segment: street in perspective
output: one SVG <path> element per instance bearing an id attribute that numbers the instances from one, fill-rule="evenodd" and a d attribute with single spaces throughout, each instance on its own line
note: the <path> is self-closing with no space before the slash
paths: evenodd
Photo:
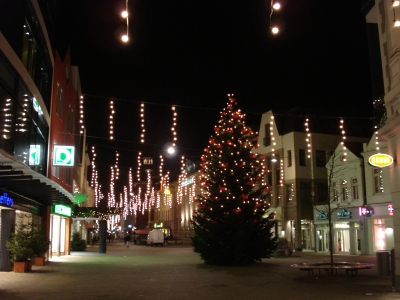
<path id="1" fill-rule="evenodd" d="M 371 269 L 361 270 L 356 274 L 346 275 L 345 269 L 331 275 L 326 274 L 324 270 L 311 274 L 292 267 L 290 265 L 308 262 L 312 263 L 329 261 L 329 255 L 310 252 L 295 252 L 289 257 L 273 257 L 248 266 L 217 266 L 205 264 L 189 245 L 159 246 L 131 245 L 128 249 L 121 238 L 107 244 L 107 253 L 98 253 L 98 246 L 89 246 L 87 250 L 82 252 L 72 252 L 70 256 L 54 257 L 44 266 L 33 266 L 32 272 L 26 273 L 4 272 L 0 273 L 0 300 L 17 299 L 224 299 L 283 299 L 287 300 L 308 299 L 344 299 L 348 300 L 365 299 L 400 299 L 400 294 L 392 292 L 391 276 L 378 276 L 375 256 L 334 255 L 335 262 L 362 262 L 375 264 Z"/>

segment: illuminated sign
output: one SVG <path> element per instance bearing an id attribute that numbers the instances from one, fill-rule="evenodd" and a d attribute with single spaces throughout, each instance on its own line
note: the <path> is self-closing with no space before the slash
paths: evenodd
<path id="1" fill-rule="evenodd" d="M 71 217 L 72 213 L 72 209 L 70 207 L 63 205 L 59 205 L 61 204 L 52 206 L 52 211 L 55 215 L 56 214 L 64 216 Z"/>
<path id="2" fill-rule="evenodd" d="M 162 228 L 163 227 L 163 223 L 155 223 L 155 226 L 153 227 L 158 228 Z"/>
<path id="3" fill-rule="evenodd" d="M 40 159 L 40 145 L 30 145 L 29 156 L 29 165 L 39 165 Z"/>
<path id="4" fill-rule="evenodd" d="M 359 207 L 359 216 L 371 216 L 373 213 L 374 212 L 372 208 L 366 207 Z"/>
<path id="5" fill-rule="evenodd" d="M 54 145 L 54 150 L 53 165 L 56 166 L 74 166 L 74 146 L 62 146 Z"/>
<path id="6" fill-rule="evenodd" d="M 341 211 L 337 212 L 337 217 L 340 219 L 346 219 L 351 218 L 351 212 L 347 211 L 346 209 L 342 208 Z"/>
<path id="7" fill-rule="evenodd" d="M 386 154 L 382 154 L 378 153 L 380 154 L 376 154 L 369 157 L 369 160 L 368 160 L 371 165 L 377 167 L 385 167 L 390 165 L 393 163 L 393 159 L 390 155 Z"/>
<path id="8" fill-rule="evenodd" d="M 2 193 L 4 194 L 0 195 L 0 205 L 10 206 L 10 207 L 14 206 L 14 204 L 13 199 L 9 197 L 7 193 Z"/>
<path id="9" fill-rule="evenodd" d="M 192 176 L 188 178 L 187 179 L 182 181 L 181 185 L 182 187 L 186 186 L 190 184 L 193 184 L 194 182 L 194 176 Z"/>
<path id="10" fill-rule="evenodd" d="M 394 210 L 393 205 L 391 204 L 389 204 L 388 207 L 389 216 L 393 216 Z"/>

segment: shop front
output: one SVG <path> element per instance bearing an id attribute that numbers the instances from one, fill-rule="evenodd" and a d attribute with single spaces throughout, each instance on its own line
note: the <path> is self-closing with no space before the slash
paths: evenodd
<path id="1" fill-rule="evenodd" d="M 65 206 L 67 205 L 59 204 L 52 206 L 50 218 L 50 230 L 51 252 L 51 256 L 60 256 L 70 254 L 70 250 L 71 220 L 72 211 L 71 207 Z"/>
<path id="2" fill-rule="evenodd" d="M 362 236 L 361 231 L 362 217 L 358 213 L 358 208 L 353 207 L 351 208 L 338 208 L 332 209 L 331 217 L 333 249 L 332 250 L 334 254 L 350 254 L 354 255 L 361 254 L 362 246 L 361 248 Z M 329 252 L 330 239 L 329 220 L 329 216 L 325 206 L 320 206 L 316 212 L 314 221 L 315 227 L 315 241 L 316 245 L 315 252 Z"/>

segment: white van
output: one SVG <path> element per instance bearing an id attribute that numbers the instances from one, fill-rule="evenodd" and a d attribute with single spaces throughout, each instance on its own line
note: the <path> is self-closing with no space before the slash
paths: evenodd
<path id="1" fill-rule="evenodd" d="M 150 246 L 157 245 L 157 246 L 159 245 L 163 246 L 164 244 L 164 233 L 159 229 L 154 229 L 150 231 L 147 238 L 147 246 L 152 245 Z"/>

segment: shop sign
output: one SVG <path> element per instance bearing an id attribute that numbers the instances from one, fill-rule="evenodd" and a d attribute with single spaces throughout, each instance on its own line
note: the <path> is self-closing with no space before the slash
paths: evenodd
<path id="1" fill-rule="evenodd" d="M 56 214 L 64 216 L 71 217 L 72 213 L 72 209 L 69 207 L 64 205 L 58 204 L 60 205 L 55 205 L 52 207 L 52 211 L 55 215 Z"/>
<path id="2" fill-rule="evenodd" d="M 327 212 L 322 211 L 318 211 L 320 212 L 316 214 L 316 219 L 319 220 L 327 220 L 328 218 L 327 214 L 325 213 Z"/>
<path id="3" fill-rule="evenodd" d="M 154 228 L 162 228 L 163 227 L 163 223 L 155 223 L 154 226 Z"/>
<path id="4" fill-rule="evenodd" d="M 15 205 L 14 204 L 13 199 L 9 197 L 7 193 L 2 193 L 4 194 L 0 195 L 0 205 L 9 206 L 11 207 Z"/>
<path id="5" fill-rule="evenodd" d="M 73 167 L 74 165 L 74 146 L 62 146 L 54 145 L 54 150 L 53 165 L 56 166 L 68 166 Z"/>
<path id="6" fill-rule="evenodd" d="M 29 156 L 29 165 L 39 165 L 40 159 L 40 145 L 30 145 Z"/>
<path id="7" fill-rule="evenodd" d="M 182 181 L 181 185 L 182 187 L 186 186 L 190 184 L 193 184 L 194 182 L 194 176 L 192 176 L 186 179 L 187 180 Z"/>
<path id="8" fill-rule="evenodd" d="M 382 167 L 386 167 L 392 164 L 393 163 L 393 159 L 390 155 L 386 154 L 384 154 L 378 153 L 380 154 L 376 154 L 369 157 L 369 163 L 373 166 L 381 168 Z"/>
<path id="9" fill-rule="evenodd" d="M 371 216 L 374 212 L 372 208 L 368 207 L 359 207 L 359 216 Z"/>
<path id="10" fill-rule="evenodd" d="M 388 206 L 388 210 L 389 216 L 393 216 L 394 212 L 394 209 L 392 204 L 389 204 Z"/>
<path id="11" fill-rule="evenodd" d="M 338 219 L 347 219 L 351 218 L 351 212 L 347 211 L 346 209 L 342 208 L 341 211 L 337 212 L 337 215 Z"/>

